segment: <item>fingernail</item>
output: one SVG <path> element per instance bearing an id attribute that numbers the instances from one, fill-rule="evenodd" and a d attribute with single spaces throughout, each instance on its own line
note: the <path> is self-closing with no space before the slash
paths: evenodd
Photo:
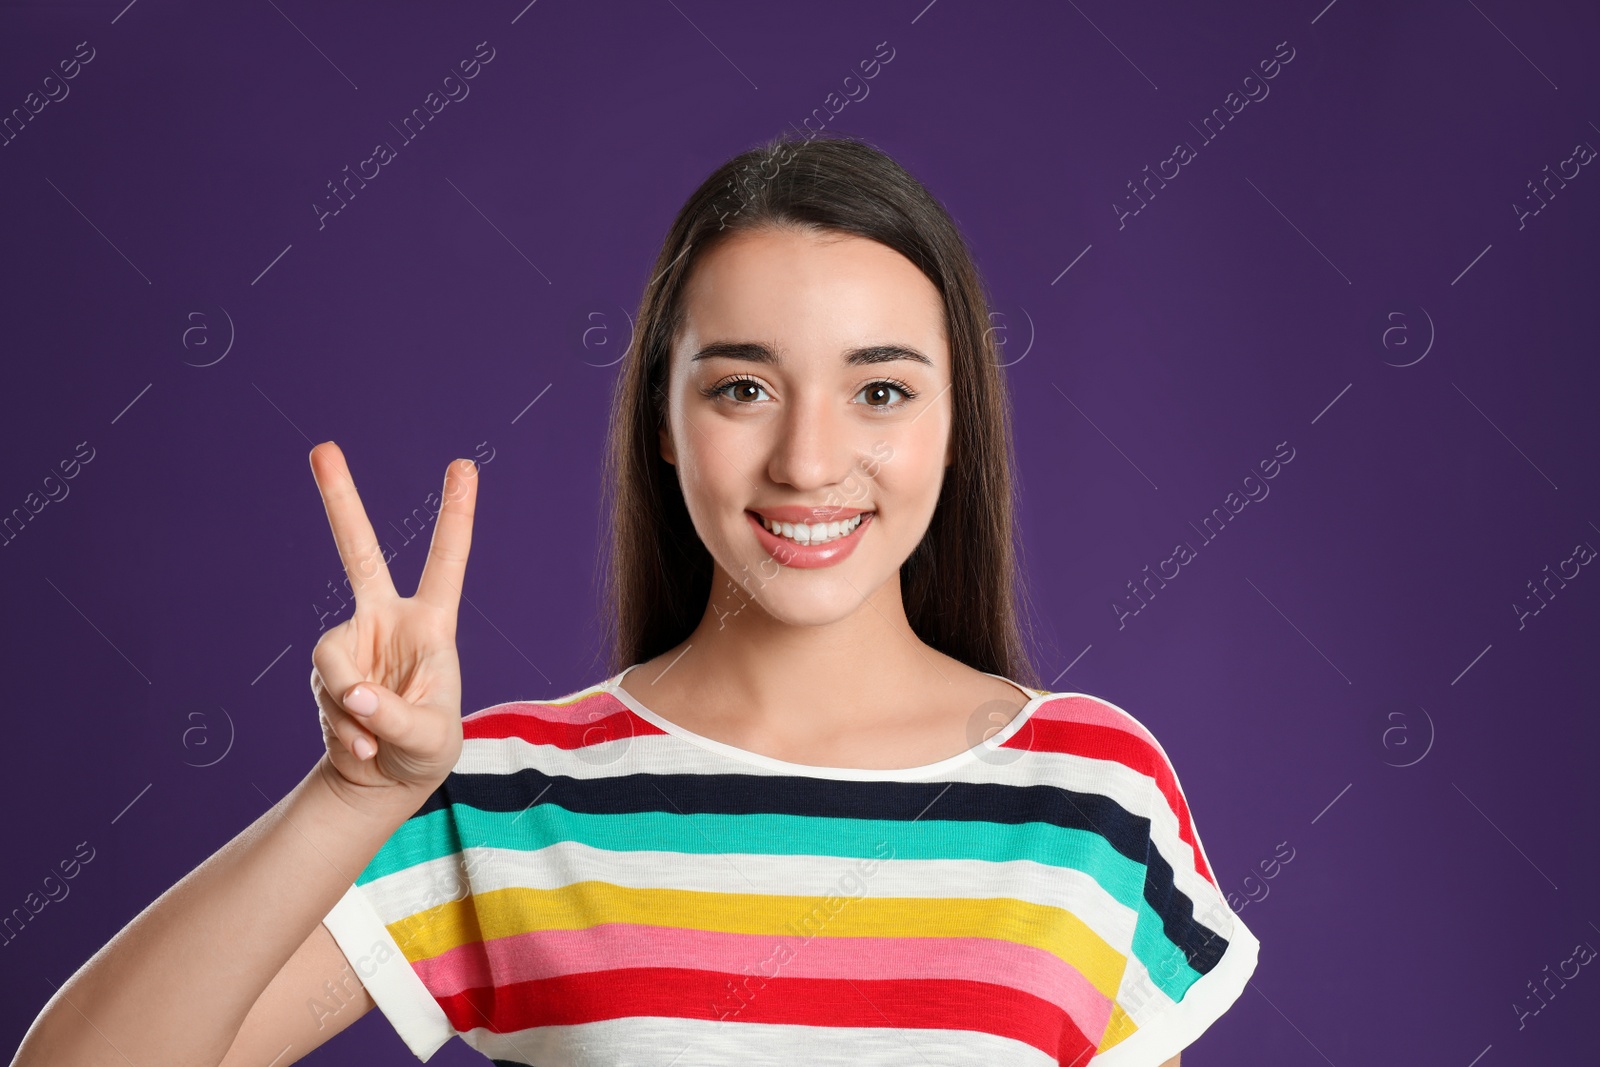
<path id="1" fill-rule="evenodd" d="M 347 710 L 358 715 L 370 715 L 375 711 L 378 705 L 378 700 L 375 694 L 368 688 L 359 685 L 354 687 L 347 693 L 344 704 Z"/>
<path id="2" fill-rule="evenodd" d="M 358 758 L 364 761 L 369 758 L 375 753 L 375 749 L 371 743 L 364 737 L 357 737 L 353 743 L 353 749 Z"/>

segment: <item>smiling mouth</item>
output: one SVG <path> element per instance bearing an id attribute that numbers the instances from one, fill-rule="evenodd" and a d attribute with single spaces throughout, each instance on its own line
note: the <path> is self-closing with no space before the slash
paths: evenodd
<path id="1" fill-rule="evenodd" d="M 749 512 L 764 528 L 775 536 L 796 545 L 805 546 L 823 545 L 849 536 L 856 531 L 864 519 L 875 514 L 871 511 L 866 511 L 839 521 L 828 523 L 792 523 L 776 521 L 756 512 Z"/>

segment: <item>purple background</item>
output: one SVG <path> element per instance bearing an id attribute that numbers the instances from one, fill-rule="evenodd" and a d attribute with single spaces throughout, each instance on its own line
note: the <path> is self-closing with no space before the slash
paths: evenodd
<path id="1" fill-rule="evenodd" d="M 1544 2 L 1122 4 L 828 3 L 774 7 L 710 0 L 631 4 L 205 4 L 11 4 L 0 18 L 0 113 L 7 114 L 85 39 L 95 57 L 0 153 L 6 264 L 0 514 L 11 514 L 86 440 L 95 458 L 0 549 L 9 716 L 4 799 L 11 813 L 0 913 L 18 906 L 84 840 L 96 858 L 1 951 L 0 1045 L 12 1050 L 53 989 L 145 906 L 293 787 L 322 750 L 307 674 L 329 583 L 343 576 L 306 456 L 315 441 L 338 440 L 380 533 L 437 492 L 450 459 L 487 453 L 459 637 L 468 710 L 511 699 L 555 697 L 600 679 L 596 586 L 600 450 L 617 359 L 660 238 L 683 199 L 721 161 L 819 110 L 884 40 L 895 56 L 827 128 L 868 138 L 922 179 L 962 225 L 992 288 L 1017 410 L 1025 534 L 1043 681 L 1116 701 L 1152 728 L 1177 766 L 1220 881 L 1234 895 L 1283 841 L 1295 854 L 1240 912 L 1264 945 L 1251 990 L 1186 1054 L 1184 1065 L 1574 1062 L 1591 1051 L 1600 977 L 1585 970 L 1519 1030 L 1515 1005 L 1582 940 L 1600 947 L 1594 847 L 1598 576 L 1589 565 L 1518 628 L 1528 583 L 1600 538 L 1594 355 L 1600 175 L 1587 165 L 1534 216 L 1528 183 L 1600 137 L 1594 6 Z M 496 57 L 412 144 L 390 129 L 483 40 Z M 415 1063 L 377 1012 L 306 1062 Z M 1285 440 L 1295 457 L 1211 544 L 1191 530 Z M 1210 144 L 1195 126 L 1286 40 L 1295 56 Z M 1121 628 L 1111 604 L 1183 539 L 1198 556 Z M 398 156 L 319 231 L 314 204 L 383 139 Z M 1115 204 L 1182 139 L 1197 157 L 1119 228 Z M 397 586 L 413 591 L 428 541 L 395 533 Z M 483 1062 L 454 1041 L 433 1062 Z"/>

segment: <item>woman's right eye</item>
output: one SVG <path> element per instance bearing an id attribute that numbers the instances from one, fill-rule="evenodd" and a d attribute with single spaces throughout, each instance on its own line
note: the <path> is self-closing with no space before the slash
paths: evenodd
<path id="1" fill-rule="evenodd" d="M 707 390 L 707 395 L 712 397 L 723 396 L 737 403 L 751 403 L 763 398 L 765 391 L 761 384 L 751 379 L 733 379 L 716 385 Z"/>

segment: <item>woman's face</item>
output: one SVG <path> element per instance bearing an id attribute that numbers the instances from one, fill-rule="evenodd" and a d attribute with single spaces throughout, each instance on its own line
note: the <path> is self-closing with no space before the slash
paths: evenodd
<path id="1" fill-rule="evenodd" d="M 847 617 L 892 577 L 922 538 L 930 522 L 950 457 L 950 362 L 939 291 L 910 261 L 882 244 L 855 236 L 771 228 L 728 236 L 698 262 L 684 292 L 685 324 L 670 353 L 668 422 L 661 430 L 661 455 L 675 466 L 688 512 L 717 566 L 711 598 L 720 611 L 759 610 L 792 625 L 819 625 Z M 790 523 L 791 536 L 765 528 L 773 521 Z"/>

